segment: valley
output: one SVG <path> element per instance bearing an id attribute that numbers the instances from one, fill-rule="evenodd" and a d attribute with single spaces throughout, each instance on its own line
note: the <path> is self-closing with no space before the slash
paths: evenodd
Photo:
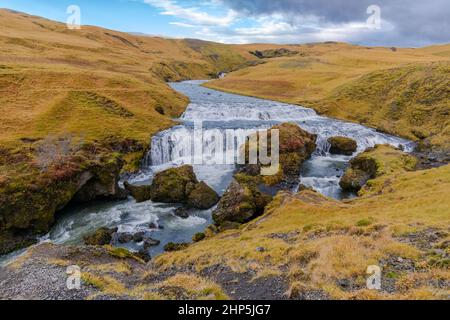
<path id="1" fill-rule="evenodd" d="M 449 299 L 450 184 L 450 75 L 449 44 L 414 49 L 369 47 L 333 42 L 296 45 L 251 44 L 229 45 L 191 39 L 170 39 L 124 33 L 91 26 L 68 31 L 64 24 L 0 8 L 0 254 L 14 253 L 0 269 L 0 299 L 145 299 Z M 198 143 L 207 150 L 218 133 L 234 130 L 232 148 L 223 151 L 235 153 L 253 133 L 279 127 L 282 131 L 282 149 L 286 149 L 277 175 L 267 180 L 252 172 L 254 168 L 215 164 L 197 165 L 192 157 L 193 144 Z M 141 189 L 150 186 L 156 174 L 191 164 L 196 177 L 221 197 L 219 204 L 208 209 L 188 208 L 188 218 L 173 215 L 180 205 L 149 200 L 138 201 L 123 189 L 125 181 Z M 143 257 L 140 242 L 110 240 L 101 245 L 85 245 L 86 238 L 101 228 L 110 228 L 116 236 L 140 234 L 155 242 Z M 72 265 L 81 266 L 83 289 L 75 292 L 65 290 L 66 268 Z M 383 269 L 382 289 L 377 291 L 366 289 L 367 266 L 378 265 Z M 329 138 L 350 138 L 358 146 L 348 154 L 333 154 Z M 196 140 L 193 131 L 195 121 L 204 123 L 203 139 Z M 343 190 L 342 176 L 346 176 L 358 192 Z M 218 214 L 232 217 L 219 223 Z"/>

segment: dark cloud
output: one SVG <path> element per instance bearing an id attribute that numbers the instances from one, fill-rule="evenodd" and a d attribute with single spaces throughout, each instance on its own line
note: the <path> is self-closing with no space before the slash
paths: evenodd
<path id="1" fill-rule="evenodd" d="M 319 0 L 222 0 L 222 2 L 231 8 L 247 16 L 255 17 L 276 14 L 282 15 L 289 24 L 301 26 L 306 17 L 315 17 L 319 26 L 325 29 L 331 26 L 337 26 L 357 22 L 364 22 L 368 16 L 366 11 L 369 5 L 378 5 L 381 9 L 382 19 L 386 22 L 381 30 L 374 32 L 364 32 L 352 34 L 348 39 L 360 43 L 380 45 L 393 45 L 416 46 L 437 43 L 450 43 L 450 0 Z"/>

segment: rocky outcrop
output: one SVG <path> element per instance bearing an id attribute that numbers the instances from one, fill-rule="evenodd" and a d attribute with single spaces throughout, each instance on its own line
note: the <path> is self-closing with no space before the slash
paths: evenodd
<path id="1" fill-rule="evenodd" d="M 194 188 L 187 198 L 187 206 L 200 209 L 205 210 L 210 208 L 217 204 L 219 200 L 218 194 L 204 182 L 199 182 Z"/>
<path id="2" fill-rule="evenodd" d="M 343 190 L 350 192 L 356 192 L 360 191 L 367 182 L 371 179 L 371 175 L 368 173 L 362 170 L 358 169 L 349 168 L 341 179 L 339 184 Z"/>
<path id="3" fill-rule="evenodd" d="M 80 157 L 51 168 L 39 174 L 34 182 L 10 184 L 2 188 L 0 198 L 0 255 L 5 254 L 29 245 L 37 241 L 37 236 L 47 233 L 54 222 L 55 213 L 63 208 L 70 202 L 85 202 L 97 199 L 123 199 L 126 195 L 125 191 L 118 187 L 118 179 L 123 163 L 120 158 L 115 156 L 93 161 Z"/>
<path id="4" fill-rule="evenodd" d="M 234 180 L 231 185 L 221 199 L 216 210 L 213 213 L 213 219 L 216 225 L 221 226 L 226 222 L 245 223 L 262 214 L 267 204 L 272 200 L 271 196 L 262 193 L 254 186 L 244 184 Z"/>
<path id="5" fill-rule="evenodd" d="M 317 136 L 309 133 L 300 128 L 297 124 L 291 123 L 285 123 L 273 127 L 267 132 L 268 140 L 268 149 L 271 150 L 272 136 L 272 130 L 279 130 L 279 167 L 273 175 L 262 175 L 264 167 L 261 163 L 255 164 L 247 164 L 239 167 L 235 175 L 235 180 L 231 185 L 219 202 L 217 209 L 213 213 L 213 218 L 215 223 L 221 231 L 232 228 L 236 228 L 236 224 L 241 224 L 249 221 L 263 214 L 266 206 L 271 202 L 273 196 L 280 190 L 288 190 L 298 183 L 301 169 L 303 162 L 309 158 L 316 148 L 316 142 Z M 253 145 L 248 141 L 245 146 L 240 151 L 245 153 L 245 158 L 248 163 L 250 152 L 260 152 L 260 144 Z M 250 148 L 258 148 L 258 150 L 253 150 Z"/>
<path id="6" fill-rule="evenodd" d="M 118 230 L 117 228 L 111 228 L 113 229 L 103 227 L 103 228 L 98 229 L 97 231 L 90 235 L 88 235 L 84 237 L 84 241 L 86 245 L 92 245 L 96 246 L 97 245 L 101 246 L 110 244 L 112 240 L 113 236 Z"/>
<path id="7" fill-rule="evenodd" d="M 350 166 L 345 173 L 340 182 L 340 186 L 346 191 L 357 192 L 361 190 L 366 185 L 369 180 L 374 179 L 383 175 L 398 172 L 410 171 L 416 168 L 418 161 L 415 157 L 391 146 L 387 145 L 378 145 L 373 148 L 368 149 L 350 161 Z"/>
<path id="8" fill-rule="evenodd" d="M 279 130 L 279 160 L 280 164 L 278 172 L 273 175 L 261 176 L 261 171 L 264 167 L 260 163 L 256 164 L 247 164 L 239 168 L 239 173 L 257 178 L 257 184 L 265 184 L 269 186 L 278 188 L 280 190 L 285 189 L 289 189 L 297 183 L 299 178 L 302 164 L 311 157 L 312 153 L 316 150 L 316 146 L 317 135 L 311 134 L 304 130 L 294 123 L 285 123 L 273 127 L 267 132 L 268 140 L 268 149 L 270 150 L 272 141 L 271 130 Z M 256 146 L 247 143 L 244 148 L 246 162 L 248 163 L 249 155 L 253 148 L 258 148 L 258 154 L 260 145 Z"/>
<path id="9" fill-rule="evenodd" d="M 150 187 L 151 197 L 152 201 L 164 203 L 186 203 L 188 197 L 198 182 L 192 166 L 185 165 L 181 167 L 169 169 L 156 174 Z"/>
<path id="10" fill-rule="evenodd" d="M 145 202 L 151 199 L 151 190 L 150 186 L 142 185 L 144 186 L 139 186 L 131 185 L 130 183 L 126 182 L 125 181 L 124 186 L 125 188 L 136 201 L 138 203 Z"/>
<path id="11" fill-rule="evenodd" d="M 178 208 L 173 211 L 174 215 L 180 218 L 185 219 L 189 218 L 189 213 L 187 209 L 183 207 L 179 207 L 181 208 Z"/>
<path id="12" fill-rule="evenodd" d="M 333 154 L 337 154 L 350 156 L 355 152 L 357 151 L 358 146 L 356 141 L 350 138 L 339 136 L 335 137 L 332 137 L 328 139 L 328 143 L 331 145 L 330 149 L 330 153 Z"/>
<path id="13" fill-rule="evenodd" d="M 301 52 L 290 50 L 285 48 L 282 48 L 278 49 L 272 49 L 260 51 L 259 50 L 253 51 L 248 52 L 260 59 L 267 59 L 280 57 L 284 57 L 288 56 L 288 57 L 301 54 L 299 53 Z"/>
<path id="14" fill-rule="evenodd" d="M 125 187 L 138 202 L 142 202 L 150 200 L 163 203 L 176 203 L 185 204 L 189 207 L 203 210 L 211 208 L 219 201 L 219 197 L 216 192 L 205 183 L 198 181 L 192 166 L 185 165 L 181 167 L 169 169 L 156 174 L 150 186 L 133 186 L 125 182 Z"/>

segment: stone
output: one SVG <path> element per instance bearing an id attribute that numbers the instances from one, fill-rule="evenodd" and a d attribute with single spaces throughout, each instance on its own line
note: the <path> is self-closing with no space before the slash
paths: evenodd
<path id="1" fill-rule="evenodd" d="M 249 221 L 257 216 L 262 214 L 266 205 L 272 200 L 271 196 L 261 193 L 255 186 L 237 182 L 238 181 L 233 181 L 229 188 L 219 202 L 217 208 L 213 213 L 213 219 L 216 225 L 220 226 L 227 222 L 231 222 L 241 224 Z"/>
<path id="2" fill-rule="evenodd" d="M 174 215 L 180 218 L 185 219 L 189 218 L 189 214 L 186 208 L 182 207 L 178 208 L 174 210 Z"/>
<path id="3" fill-rule="evenodd" d="M 218 203 L 219 199 L 220 199 L 217 193 L 204 182 L 199 182 L 190 193 L 187 200 L 187 203 L 189 207 L 195 208 L 203 210 L 209 209 Z"/>
<path id="4" fill-rule="evenodd" d="M 151 199 L 156 202 L 167 203 L 186 203 L 189 194 L 188 193 L 198 182 L 192 166 L 186 165 L 181 167 L 169 169 L 156 174 L 150 187 Z"/>
<path id="5" fill-rule="evenodd" d="M 117 234 L 117 239 L 119 243 L 123 244 L 128 243 L 132 241 L 133 241 L 133 235 L 130 233 L 121 233 Z"/>
<path id="6" fill-rule="evenodd" d="M 140 186 L 136 186 L 132 185 L 125 181 L 124 186 L 125 188 L 131 195 L 136 201 L 138 203 L 140 203 L 148 201 L 151 199 L 151 187 L 146 185 Z"/>
<path id="7" fill-rule="evenodd" d="M 367 182 L 371 178 L 369 174 L 366 172 L 362 170 L 349 168 L 341 179 L 339 183 L 339 184 L 344 191 L 354 192 L 358 192 L 364 187 Z"/>
<path id="8" fill-rule="evenodd" d="M 275 174 L 268 176 L 262 176 L 261 173 L 264 168 L 261 163 L 255 164 L 249 164 L 249 157 L 250 151 L 256 152 L 255 148 L 260 148 L 260 144 L 254 145 L 249 142 L 241 149 L 241 153 L 245 152 L 245 158 L 247 164 L 239 167 L 239 173 L 254 177 L 259 177 L 265 185 L 274 186 L 278 186 L 282 189 L 288 190 L 297 183 L 300 173 L 302 164 L 311 157 L 312 153 L 316 150 L 316 146 L 317 135 L 311 134 L 304 130 L 294 123 L 285 123 L 272 127 L 267 133 L 268 140 L 267 147 L 270 151 L 272 136 L 272 130 L 279 130 L 279 158 L 280 166 Z M 263 152 L 266 153 L 265 149 Z"/>
<path id="9" fill-rule="evenodd" d="M 350 138 L 339 136 L 335 137 L 332 137 L 328 139 L 328 143 L 331 145 L 330 149 L 330 153 L 333 154 L 337 154 L 350 156 L 355 152 L 357 151 L 358 146 L 356 141 Z"/>
<path id="10" fill-rule="evenodd" d="M 144 240 L 145 232 L 138 232 L 133 235 L 133 241 L 137 243 L 139 243 L 143 241 Z"/>
<path id="11" fill-rule="evenodd" d="M 151 247 L 156 246 L 158 246 L 160 243 L 160 241 L 156 239 L 150 238 L 145 238 L 144 241 L 144 249 L 147 250 Z"/>
<path id="12" fill-rule="evenodd" d="M 117 232 L 118 228 L 112 228 L 112 229 L 104 227 L 99 229 L 92 234 L 84 237 L 84 241 L 86 245 L 91 245 L 95 246 L 97 245 L 101 246 L 110 244 L 111 243 L 113 234 Z"/>

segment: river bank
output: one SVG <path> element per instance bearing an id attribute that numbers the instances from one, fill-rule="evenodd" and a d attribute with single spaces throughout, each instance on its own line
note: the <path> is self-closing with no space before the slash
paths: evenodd
<path id="1" fill-rule="evenodd" d="M 313 110 L 268 100 L 264 100 L 219 92 L 203 87 L 204 81 L 188 81 L 169 84 L 176 91 L 190 99 L 190 103 L 179 120 L 181 124 L 155 135 L 152 140 L 150 150 L 139 173 L 128 177 L 130 182 L 138 185 L 151 182 L 154 174 L 168 168 L 188 164 L 194 164 L 194 169 L 199 180 L 204 181 L 221 196 L 232 182 L 235 164 L 225 165 L 221 164 L 195 165 L 197 159 L 193 158 L 194 145 L 199 142 L 205 152 L 203 156 L 206 162 L 214 161 L 214 156 L 208 153 L 208 148 L 214 140 L 217 132 L 225 138 L 222 145 L 231 147 L 225 153 L 235 153 L 247 137 L 259 130 L 266 129 L 275 124 L 288 121 L 295 122 L 307 131 L 318 135 L 317 148 L 311 159 L 304 164 L 297 186 L 301 184 L 314 189 L 326 196 L 338 199 L 342 199 L 355 196 L 341 190 L 339 183 L 350 159 L 364 150 L 377 144 L 390 144 L 409 152 L 413 151 L 414 144 L 406 140 L 387 135 L 359 125 L 331 119 L 317 115 Z M 83 244 L 83 237 L 94 232 L 100 227 L 117 228 L 119 233 L 133 233 L 144 232 L 161 243 L 151 248 L 149 253 L 154 256 L 164 252 L 164 246 L 171 242 L 190 242 L 193 235 L 204 230 L 212 222 L 211 217 L 212 210 L 190 210 L 187 220 L 173 215 L 178 206 L 150 202 L 138 203 L 130 198 L 119 202 L 98 202 L 91 205 L 76 204 L 70 206 L 58 214 L 57 219 L 50 231 L 41 241 L 51 241 L 58 244 Z M 331 154 L 328 138 L 341 135 L 347 136 L 357 141 L 357 150 L 352 156 L 336 155 Z M 198 141 L 194 135 L 194 121 L 203 123 L 203 137 Z M 231 145 L 226 140 L 225 131 L 232 131 L 237 143 Z M 132 250 L 139 250 L 138 245 L 131 243 L 117 245 Z"/>

